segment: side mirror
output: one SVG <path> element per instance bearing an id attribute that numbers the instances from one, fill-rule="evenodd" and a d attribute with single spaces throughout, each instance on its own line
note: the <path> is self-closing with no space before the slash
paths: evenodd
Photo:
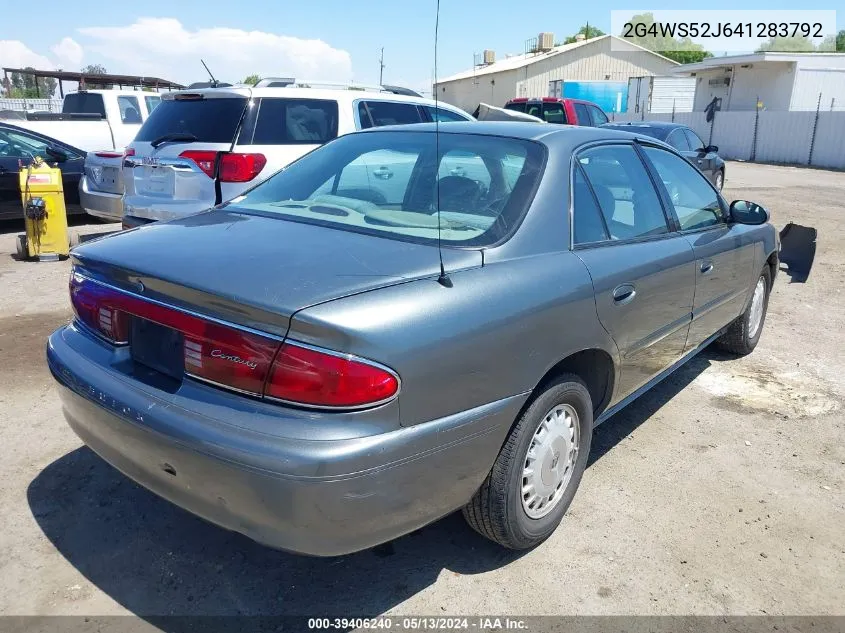
<path id="1" fill-rule="evenodd" d="M 732 222 L 748 225 L 759 225 L 768 222 L 770 218 L 769 212 L 763 207 L 753 202 L 741 200 L 735 200 L 730 205 L 730 218 Z"/>
<path id="2" fill-rule="evenodd" d="M 57 162 L 66 162 L 69 158 L 66 152 L 54 146 L 48 146 L 45 148 L 45 152 L 49 157 Z"/>
<path id="3" fill-rule="evenodd" d="M 704 147 L 702 151 L 705 153 L 717 153 L 719 148 L 717 148 L 719 147 L 714 145 L 711 145 Z"/>

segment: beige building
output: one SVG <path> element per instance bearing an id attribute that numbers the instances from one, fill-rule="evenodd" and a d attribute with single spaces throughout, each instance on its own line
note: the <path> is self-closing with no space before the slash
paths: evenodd
<path id="1" fill-rule="evenodd" d="M 561 96 L 562 88 L 566 81 L 627 82 L 631 77 L 668 75 L 679 64 L 663 56 L 610 35 L 606 35 L 559 46 L 552 46 L 553 34 L 541 33 L 531 52 L 496 60 L 494 51 L 484 51 L 482 63 L 466 71 L 439 80 L 435 85 L 438 99 L 471 112 L 482 102 L 501 107 L 508 100 L 515 97 Z"/>

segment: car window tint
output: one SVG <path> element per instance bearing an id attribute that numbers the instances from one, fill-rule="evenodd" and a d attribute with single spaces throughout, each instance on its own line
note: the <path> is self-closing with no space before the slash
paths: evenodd
<path id="1" fill-rule="evenodd" d="M 416 104 L 385 101 L 366 101 L 366 108 L 369 112 L 370 118 L 366 121 L 362 119 L 361 122 L 362 128 L 392 125 L 409 124 L 419 123 L 423 121 L 421 114 Z"/>
<path id="2" fill-rule="evenodd" d="M 140 124 L 142 121 L 138 101 L 136 97 L 132 96 L 118 96 L 117 100 L 120 112 L 121 120 L 123 123 L 132 124 Z"/>
<path id="3" fill-rule="evenodd" d="M 336 137 L 338 124 L 338 109 L 337 102 L 333 100 L 262 98 L 258 106 L 258 111 L 251 144 L 258 145 L 322 144 Z"/>
<path id="4" fill-rule="evenodd" d="M 47 154 L 46 149 L 48 143 L 31 136 L 3 129 L 0 129 L 0 158 L 8 157 L 17 158 L 31 159 L 37 156 L 49 161 L 50 159 Z M 15 175 L 15 182 L 17 182 L 17 175 Z"/>
<path id="5" fill-rule="evenodd" d="M 531 103 L 527 104 L 525 112 L 530 115 L 540 118 L 543 118 L 542 109 L 542 103 Z"/>
<path id="6" fill-rule="evenodd" d="M 657 148 L 645 147 L 644 151 L 654 166 L 669 195 L 682 230 L 702 228 L 722 223 L 723 217 L 719 196 L 699 171 L 685 160 L 667 151 Z"/>
<path id="7" fill-rule="evenodd" d="M 432 121 L 447 122 L 456 122 L 469 120 L 467 118 L 458 114 L 442 108 L 437 108 L 426 106 L 425 108 Z"/>
<path id="8" fill-rule="evenodd" d="M 76 113 L 97 114 L 103 117 L 106 117 L 105 105 L 102 95 L 98 93 L 80 92 L 67 94 L 64 98 L 62 109 L 62 113 Z"/>
<path id="9" fill-rule="evenodd" d="M 517 102 L 513 103 L 509 103 L 505 105 L 505 109 L 513 110 L 524 113 L 526 110 L 526 102 Z"/>
<path id="10" fill-rule="evenodd" d="M 585 104 L 579 103 L 575 103 L 574 106 L 576 112 L 576 116 L 578 121 L 578 125 L 583 126 L 592 126 L 592 121 L 589 112 Z"/>
<path id="11" fill-rule="evenodd" d="M 563 105 L 559 102 L 546 102 L 543 107 L 543 117 L 546 122 L 558 124 L 566 124 L 566 119 Z"/>
<path id="12" fill-rule="evenodd" d="M 589 108 L 591 115 L 592 122 L 594 126 L 599 126 L 604 124 L 608 122 L 608 118 L 600 108 L 594 106 L 590 106 Z"/>
<path id="13" fill-rule="evenodd" d="M 684 131 L 689 143 L 690 147 L 692 151 L 697 151 L 702 148 L 706 146 L 705 145 L 698 135 L 687 127 Z"/>
<path id="14" fill-rule="evenodd" d="M 157 96 L 146 96 L 145 101 L 147 108 L 148 114 L 152 112 L 161 102 L 161 98 Z"/>
<path id="15" fill-rule="evenodd" d="M 680 151 L 685 152 L 690 151 L 690 146 L 684 133 L 683 129 L 675 129 L 667 136 L 666 141 L 668 144 Z"/>
<path id="16" fill-rule="evenodd" d="M 573 203 L 573 217 L 574 233 L 573 240 L 575 244 L 583 244 L 602 241 L 609 239 L 594 196 L 587 183 L 580 167 L 576 165 L 574 174 Z"/>
<path id="17" fill-rule="evenodd" d="M 196 136 L 197 142 L 212 143 L 229 143 L 233 142 L 241 117 L 247 104 L 246 97 L 227 98 L 181 99 L 164 99 L 149 116 L 136 135 L 135 141 L 150 142 L 167 134 L 184 133 Z"/>
<path id="18" fill-rule="evenodd" d="M 530 204 L 544 164 L 545 151 L 542 145 L 528 140 L 470 134 L 441 134 L 399 130 L 346 135 L 294 162 L 251 190 L 228 208 L 280 217 L 286 220 L 329 225 L 337 229 L 433 244 L 441 237 L 443 242 L 471 246 L 489 245 L 507 237 L 517 225 Z"/>
<path id="19" fill-rule="evenodd" d="M 668 225 L 657 193 L 645 167 L 633 147 L 626 144 L 594 148 L 580 153 L 578 159 L 595 193 L 612 239 L 621 240 L 668 233 Z"/>

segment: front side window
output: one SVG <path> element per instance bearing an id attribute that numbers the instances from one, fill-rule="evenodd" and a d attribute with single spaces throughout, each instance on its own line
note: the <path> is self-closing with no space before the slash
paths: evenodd
<path id="1" fill-rule="evenodd" d="M 424 106 L 432 121 L 445 122 L 459 122 L 468 120 L 467 118 L 448 110 L 441 108 L 436 108 L 428 106 Z"/>
<path id="2" fill-rule="evenodd" d="M 683 152 L 689 152 L 690 147 L 683 129 L 674 129 L 668 136 L 666 140 L 667 143 L 676 149 Z"/>
<path id="3" fill-rule="evenodd" d="M 470 246 L 485 246 L 499 241 L 509 235 L 526 212 L 542 170 L 545 154 L 544 146 L 527 140 L 466 134 L 439 134 L 421 132 L 388 131 L 343 136 L 298 160 L 253 189 L 229 209 L 313 224 L 329 225 L 334 228 L 436 245 L 438 237 L 438 215 L 442 242 Z"/>
<path id="4" fill-rule="evenodd" d="M 695 132 L 688 128 L 684 130 L 692 151 L 701 151 L 705 146 L 703 142 L 700 138 Z"/>
<path id="5" fill-rule="evenodd" d="M 0 129 L 0 158 L 9 157 L 9 158 L 32 159 L 37 156 L 49 160 L 46 151 L 48 143 L 41 141 L 36 138 L 16 132 Z"/>
<path id="6" fill-rule="evenodd" d="M 590 106 L 589 108 L 593 125 L 597 127 L 606 123 L 608 123 L 608 119 L 604 112 L 599 108 L 594 106 Z"/>
<path id="7" fill-rule="evenodd" d="M 700 172 L 686 161 L 665 150 L 645 146 L 644 151 L 654 166 L 669 194 L 682 230 L 695 230 L 723 223 L 723 214 L 718 194 L 708 183 Z"/>
<path id="8" fill-rule="evenodd" d="M 614 145 L 594 148 L 578 153 L 578 161 L 596 196 L 611 239 L 622 240 L 646 237 L 668 233 L 669 229 L 658 195 L 643 163 L 631 145 Z"/>
<path id="9" fill-rule="evenodd" d="M 336 137 L 338 125 L 338 109 L 337 102 L 332 100 L 272 98 L 261 98 L 259 104 L 251 144 L 258 145 L 322 144 Z"/>
<path id="10" fill-rule="evenodd" d="M 123 123 L 130 124 L 140 124 L 142 121 L 138 101 L 136 97 L 132 96 L 118 96 L 117 100 L 120 112 L 121 120 Z"/>
<path id="11" fill-rule="evenodd" d="M 420 111 L 416 104 L 386 101 L 368 101 L 359 103 L 359 117 L 362 129 L 392 125 L 412 124 L 419 123 L 423 121 Z"/>

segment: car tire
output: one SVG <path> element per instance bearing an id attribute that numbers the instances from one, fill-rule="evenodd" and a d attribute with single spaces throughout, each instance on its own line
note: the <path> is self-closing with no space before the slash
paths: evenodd
<path id="1" fill-rule="evenodd" d="M 544 386 L 524 410 L 511 430 L 490 472 L 479 489 L 463 510 L 463 515 L 471 527 L 485 537 L 507 548 L 518 550 L 534 547 L 549 537 L 561 521 L 576 492 L 588 460 L 592 438 L 593 412 L 591 397 L 585 383 L 575 375 L 564 374 Z M 531 462 L 535 465 L 536 476 L 526 476 Z M 528 494 L 533 502 L 533 508 L 529 504 Z M 528 454 L 533 449 L 533 461 Z"/>
<path id="2" fill-rule="evenodd" d="M 18 234 L 16 241 L 16 254 L 19 259 L 25 259 L 28 257 L 27 238 L 26 234 Z"/>
<path id="3" fill-rule="evenodd" d="M 752 297 L 744 312 L 729 326 L 727 330 L 717 341 L 717 345 L 724 350 L 739 355 L 746 355 L 752 353 L 760 338 L 765 320 L 771 287 L 771 274 L 769 268 L 765 266 L 759 276 L 752 292 Z"/>
<path id="4" fill-rule="evenodd" d="M 721 192 L 723 188 L 724 184 L 724 169 L 719 169 L 714 176 L 714 185 L 717 190 Z"/>

